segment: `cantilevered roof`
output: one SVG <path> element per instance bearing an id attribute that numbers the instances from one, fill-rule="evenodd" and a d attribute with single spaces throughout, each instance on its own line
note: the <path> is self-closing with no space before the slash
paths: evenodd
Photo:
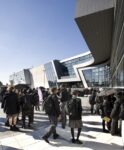
<path id="1" fill-rule="evenodd" d="M 93 56 L 95 61 L 94 64 L 99 64 L 109 60 L 111 51 L 112 39 L 113 24 L 114 16 L 114 0 L 77 0 L 77 12 L 75 20 L 91 52 Z"/>

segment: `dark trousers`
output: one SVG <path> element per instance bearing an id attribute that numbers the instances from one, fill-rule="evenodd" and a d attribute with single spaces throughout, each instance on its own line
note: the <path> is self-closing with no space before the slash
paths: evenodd
<path id="1" fill-rule="evenodd" d="M 28 124 L 29 126 L 32 122 L 33 117 L 32 114 L 29 114 L 25 115 L 27 114 L 22 114 L 22 121 L 24 128 L 25 126 L 26 117 L 28 117 Z"/>
<path id="2" fill-rule="evenodd" d="M 49 138 L 52 134 L 55 135 L 56 135 L 56 128 L 58 121 L 58 120 L 57 116 L 49 116 L 50 123 L 50 127 L 48 132 L 44 135 L 44 137 Z"/>
<path id="3" fill-rule="evenodd" d="M 118 133 L 118 119 L 112 119 L 111 126 L 111 134 L 113 135 L 117 135 Z"/>
<path id="4" fill-rule="evenodd" d="M 91 114 L 95 113 L 94 112 L 94 105 L 91 105 Z"/>

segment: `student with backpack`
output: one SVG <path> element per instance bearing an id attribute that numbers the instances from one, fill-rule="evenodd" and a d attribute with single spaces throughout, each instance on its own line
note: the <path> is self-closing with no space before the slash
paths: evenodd
<path id="1" fill-rule="evenodd" d="M 48 132 L 42 137 L 48 144 L 49 142 L 48 138 L 53 134 L 53 138 L 56 139 L 60 136 L 56 133 L 56 128 L 58 121 L 58 119 L 60 115 L 60 110 L 59 103 L 57 95 L 57 88 L 52 88 L 51 90 L 52 94 L 48 96 L 48 97 L 44 102 L 44 106 L 43 106 L 45 111 L 49 118 L 50 122 L 50 128 Z"/>
<path id="2" fill-rule="evenodd" d="M 72 141 L 72 143 L 82 144 L 83 143 L 79 140 L 80 132 L 81 134 L 82 122 L 82 110 L 81 99 L 77 98 L 78 96 L 78 91 L 74 90 L 76 91 L 73 91 L 72 99 L 70 100 L 68 105 L 69 121 L 69 125 L 71 129 Z M 77 137 L 75 140 L 74 129 L 77 128 L 78 130 Z"/>

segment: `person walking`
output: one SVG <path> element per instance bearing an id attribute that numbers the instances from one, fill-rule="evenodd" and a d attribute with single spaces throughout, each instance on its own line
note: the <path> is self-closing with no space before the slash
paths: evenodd
<path id="1" fill-rule="evenodd" d="M 44 109 L 49 118 L 50 122 L 50 128 L 48 132 L 42 137 L 48 144 L 49 142 L 48 138 L 53 134 L 53 138 L 56 139 L 59 137 L 59 134 L 56 133 L 56 128 L 58 121 L 58 119 L 60 115 L 60 110 L 59 103 L 57 95 L 57 88 L 52 88 L 51 90 L 52 94 L 48 96 L 49 97 L 45 100 L 44 105 Z"/>
<path id="2" fill-rule="evenodd" d="M 67 117 L 66 119 L 66 116 L 67 115 L 66 110 L 67 104 L 70 99 L 69 100 L 70 96 L 69 93 L 63 84 L 60 89 L 60 99 L 61 105 L 60 103 L 61 109 L 61 118 L 62 124 L 62 128 L 65 129 Z"/>
<path id="3" fill-rule="evenodd" d="M 75 90 L 76 91 L 73 91 L 72 99 L 69 101 L 68 105 L 69 121 L 69 125 L 71 129 L 72 141 L 72 143 L 82 144 L 82 140 L 81 142 L 79 139 L 81 133 L 82 125 L 82 110 L 81 99 L 77 98 L 78 96 L 78 94 L 79 92 Z M 77 128 L 78 130 L 77 136 L 75 140 L 74 129 Z"/>

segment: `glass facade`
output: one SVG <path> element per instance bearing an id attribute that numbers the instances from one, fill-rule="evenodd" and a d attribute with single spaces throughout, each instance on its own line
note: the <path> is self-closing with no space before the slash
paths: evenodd
<path id="1" fill-rule="evenodd" d="M 48 82 L 50 87 L 53 87 L 59 85 L 59 83 L 57 83 L 57 79 L 67 79 L 65 80 L 72 78 L 76 78 L 76 76 L 73 66 L 74 68 L 74 64 L 75 65 L 87 62 L 93 58 L 91 53 L 83 56 L 80 56 L 76 58 L 66 61 L 62 62 L 62 63 L 58 60 L 53 60 L 53 64 L 52 62 L 47 63 L 44 65 L 47 78 Z M 69 83 L 68 82 L 68 86 L 75 86 L 79 85 L 75 80 L 74 84 L 73 81 Z M 80 82 L 80 88 L 82 83 L 80 80 L 79 84 Z"/>
<path id="2" fill-rule="evenodd" d="M 58 86 L 57 85 L 57 78 L 55 74 L 55 73 L 52 62 L 48 62 L 50 63 L 47 63 L 44 65 L 47 78 L 49 86 L 52 87 Z"/>
<path id="3" fill-rule="evenodd" d="M 83 70 L 82 72 L 84 76 L 87 83 L 88 87 L 104 87 L 109 86 L 110 77 L 109 74 L 110 76 L 110 71 L 109 66 L 105 65 L 106 66 L 101 66 L 95 67 L 88 69 Z"/>
<path id="4" fill-rule="evenodd" d="M 88 61 L 92 59 L 92 57 L 93 59 L 92 54 L 87 54 L 89 55 L 84 55 L 84 56 L 73 59 L 62 63 L 62 64 L 64 67 L 63 66 L 64 71 L 63 69 L 64 74 L 63 74 L 62 78 L 64 78 L 64 76 L 70 76 L 68 77 L 72 78 L 76 77 L 75 72 L 73 66 L 76 65 L 87 62 Z"/>
<path id="5" fill-rule="evenodd" d="M 116 5 L 115 12 L 115 16 L 114 20 L 115 20 L 114 24 L 114 28 L 113 41 L 112 48 L 111 63 L 110 68 L 111 66 L 111 86 L 117 87 L 120 86 L 124 86 L 124 0 L 117 0 Z"/>
<path id="6" fill-rule="evenodd" d="M 44 65 L 45 66 L 45 70 L 48 82 L 50 87 L 53 87 L 59 85 L 63 83 L 64 84 L 68 86 L 66 87 L 84 87 L 83 82 L 81 78 L 77 80 L 75 72 L 73 67 L 75 66 L 73 65 L 81 64 L 87 62 L 92 59 L 93 59 L 92 54 L 87 54 L 89 55 L 83 55 L 85 56 L 74 58 L 76 59 L 71 59 L 67 61 L 62 62 L 62 63 L 58 60 L 54 60 L 52 64 L 52 62 L 50 62 Z M 87 83 L 88 87 L 104 87 L 109 86 L 110 80 L 110 70 L 109 66 L 104 64 L 105 65 L 100 65 L 89 68 L 84 68 L 86 69 L 81 68 L 79 68 L 83 70 L 82 72 L 84 76 Z M 77 72 L 81 75 L 81 72 Z M 71 78 L 71 80 L 67 80 Z M 59 80 L 57 83 L 57 79 Z M 72 79 L 73 77 L 74 79 L 74 80 Z"/>

